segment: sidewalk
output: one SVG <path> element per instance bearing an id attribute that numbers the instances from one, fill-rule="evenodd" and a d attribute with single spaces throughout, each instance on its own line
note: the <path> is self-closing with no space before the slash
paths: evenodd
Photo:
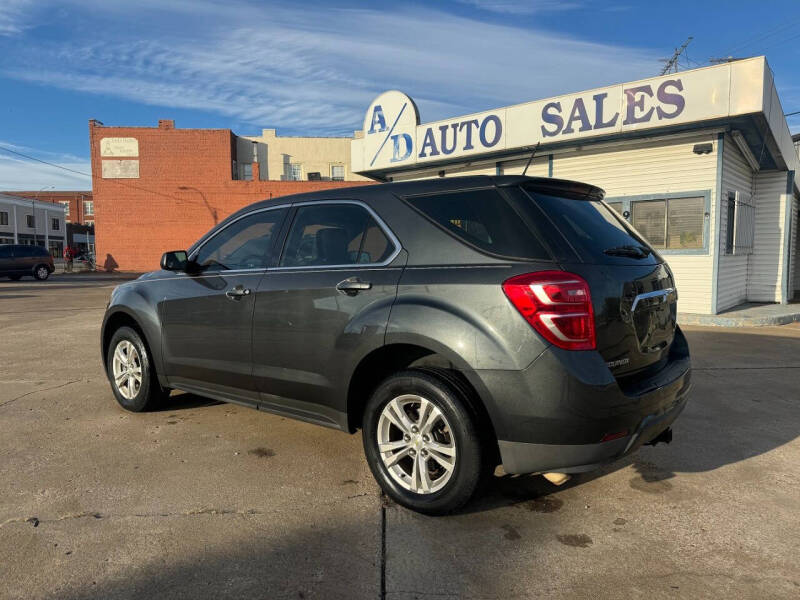
<path id="1" fill-rule="evenodd" d="M 781 304 L 775 303 L 745 303 L 716 315 L 708 315 L 692 313 L 678 313 L 678 322 L 682 325 L 691 325 L 733 327 L 751 327 L 783 325 L 800 321 L 800 303 Z"/>

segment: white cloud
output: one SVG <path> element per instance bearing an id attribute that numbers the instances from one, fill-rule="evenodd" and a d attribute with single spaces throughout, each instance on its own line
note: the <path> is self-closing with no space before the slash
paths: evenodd
<path id="1" fill-rule="evenodd" d="M 570 10 L 580 7 L 581 3 L 556 0 L 523 0 L 519 1 L 509 0 L 456 0 L 461 3 L 470 5 L 482 10 L 503 14 L 516 15 L 530 15 L 542 12 L 549 12 Z"/>
<path id="2" fill-rule="evenodd" d="M 658 63 L 656 53 L 508 25 L 490 24 L 429 9 L 383 11 L 327 8 L 324 18 L 308 18 L 321 13 L 306 8 L 291 10 L 279 7 L 228 5 L 223 12 L 213 3 L 197 4 L 199 16 L 193 18 L 185 1 L 162 3 L 149 0 L 135 4 L 92 3 L 92 18 L 112 19 L 116 28 L 98 27 L 94 36 L 81 36 L 68 43 L 27 45 L 0 68 L 3 75 L 67 89 L 114 96 L 153 105 L 211 111 L 259 127 L 277 127 L 281 133 L 344 134 L 360 127 L 364 110 L 374 96 L 390 87 L 404 90 L 417 100 L 425 121 L 652 75 Z M 169 24 L 169 36 L 159 28 Z"/>
<path id="3" fill-rule="evenodd" d="M 26 16 L 26 10 L 33 5 L 32 0 L 3 0 L 0 3 L 0 36 L 9 36 L 22 33 L 26 28 L 27 21 Z"/>
<path id="4" fill-rule="evenodd" d="M 56 189 L 65 190 L 86 190 L 91 189 L 91 178 L 71 171 L 76 171 L 80 173 L 90 173 L 91 169 L 89 161 L 67 154 L 62 154 L 47 152 L 39 152 L 27 147 L 0 141 L 0 145 L 22 153 L 71 170 L 67 171 L 61 168 L 32 160 L 0 150 L 0 191 L 27 190 L 27 191 L 38 190 L 46 186 L 52 186 Z"/>

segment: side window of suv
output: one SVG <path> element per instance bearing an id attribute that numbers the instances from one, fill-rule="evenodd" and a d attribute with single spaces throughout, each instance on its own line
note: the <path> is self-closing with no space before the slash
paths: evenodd
<path id="1" fill-rule="evenodd" d="M 455 237 L 481 250 L 502 256 L 531 259 L 550 259 L 548 253 L 539 241 L 535 233 L 526 223 L 515 206 L 494 188 L 458 191 L 441 194 L 410 197 L 406 199 L 410 204 L 443 229 Z"/>
<path id="2" fill-rule="evenodd" d="M 216 271 L 250 269 L 267 268 L 272 248 L 272 244 L 288 211 L 284 208 L 257 212 L 239 219 L 217 233 L 205 243 L 201 247 L 194 257 L 194 262 L 204 271 Z"/>
<path id="3" fill-rule="evenodd" d="M 353 204 L 317 204 L 299 207 L 290 231 L 280 265 L 284 267 L 313 266 L 322 266 L 381 263 L 389 257 L 394 249 L 392 243 L 367 210 L 361 206 Z"/>

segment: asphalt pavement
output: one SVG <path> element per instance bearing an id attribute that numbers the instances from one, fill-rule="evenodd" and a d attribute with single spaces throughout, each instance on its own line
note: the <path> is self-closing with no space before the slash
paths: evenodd
<path id="1" fill-rule="evenodd" d="M 800 598 L 800 574 L 796 562 L 800 525 L 800 330 L 797 325 L 751 329 L 687 328 L 695 368 L 692 400 L 674 428 L 674 443 L 646 449 L 599 472 L 581 475 L 559 489 L 540 478 L 496 476 L 483 496 L 452 517 L 424 517 L 385 501 L 364 462 L 359 437 L 189 395 L 174 394 L 166 407 L 148 414 L 130 414 L 117 407 L 100 363 L 98 338 L 103 311 L 117 276 L 55 275 L 50 281 L 0 281 L 0 598 L 348 598 L 434 599 L 479 598 Z"/>

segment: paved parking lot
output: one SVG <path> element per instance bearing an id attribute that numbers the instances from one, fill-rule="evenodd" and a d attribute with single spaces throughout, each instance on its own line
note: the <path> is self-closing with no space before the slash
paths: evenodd
<path id="1" fill-rule="evenodd" d="M 688 331 L 695 367 L 695 389 L 670 446 L 643 449 L 636 456 L 556 489 L 539 477 L 495 478 L 486 494 L 459 515 L 443 518 L 424 517 L 384 503 L 362 457 L 360 438 L 234 406 L 176 394 L 161 411 L 137 416 L 116 406 L 99 362 L 99 325 L 113 281 L 104 276 L 56 276 L 47 282 L 0 282 L 0 598 L 393 598 L 577 598 L 800 597 L 797 545 L 800 533 L 800 327 L 727 330 L 693 328 Z"/>

